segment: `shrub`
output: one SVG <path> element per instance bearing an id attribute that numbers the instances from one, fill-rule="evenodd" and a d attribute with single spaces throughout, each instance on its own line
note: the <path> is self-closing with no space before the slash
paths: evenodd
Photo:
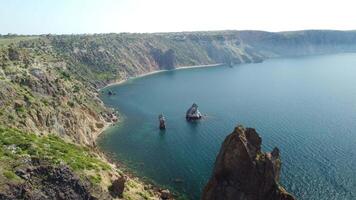
<path id="1" fill-rule="evenodd" d="M 74 102 L 68 101 L 67 104 L 68 106 L 73 107 L 74 107 L 75 103 L 74 105 Z"/>
<path id="2" fill-rule="evenodd" d="M 14 172 L 6 170 L 6 171 L 3 172 L 3 175 L 8 179 L 12 180 L 16 178 L 17 178 L 17 176 Z"/>

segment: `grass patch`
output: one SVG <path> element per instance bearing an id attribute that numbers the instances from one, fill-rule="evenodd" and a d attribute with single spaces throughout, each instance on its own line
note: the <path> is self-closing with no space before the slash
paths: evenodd
<path id="1" fill-rule="evenodd" d="M 99 171 L 112 169 L 109 165 L 97 158 L 95 154 L 91 153 L 89 149 L 85 147 L 69 143 L 58 137 L 53 135 L 43 136 L 39 136 L 29 133 L 24 133 L 16 129 L 6 128 L 0 126 L 0 162 L 7 158 L 16 159 L 25 156 L 35 156 L 48 161 L 53 164 L 58 164 L 62 163 L 66 164 L 75 171 L 81 172 L 84 170 L 92 170 Z"/>
<path id="2" fill-rule="evenodd" d="M 18 177 L 14 172 L 6 170 L 6 171 L 3 172 L 3 175 L 8 179 L 13 180 L 18 179 Z"/>
<path id="3" fill-rule="evenodd" d="M 92 184 L 99 185 L 100 184 L 102 179 L 100 175 L 98 174 L 96 175 L 91 175 L 90 174 L 89 179 Z"/>
<path id="4" fill-rule="evenodd" d="M 28 41 L 33 40 L 39 38 L 38 36 L 3 36 L 1 37 L 0 38 L 0 45 L 2 45 L 6 46 L 11 44 L 12 43 L 17 43 L 21 41 Z"/>
<path id="5" fill-rule="evenodd" d="M 25 110 L 24 106 L 21 106 L 16 108 L 16 112 L 23 113 L 25 112 Z"/>

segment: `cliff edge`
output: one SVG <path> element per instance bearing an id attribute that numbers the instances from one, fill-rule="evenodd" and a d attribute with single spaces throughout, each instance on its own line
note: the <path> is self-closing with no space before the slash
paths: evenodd
<path id="1" fill-rule="evenodd" d="M 216 159 L 212 176 L 208 183 L 205 187 L 202 196 L 201 200 L 295 200 L 295 198 L 284 190 L 285 189 L 278 184 L 280 174 L 281 162 L 278 148 L 274 148 L 271 153 L 265 153 L 261 151 L 261 146 L 262 140 L 254 128 L 245 128 L 241 126 L 237 126 L 231 134 L 227 136 Z"/>

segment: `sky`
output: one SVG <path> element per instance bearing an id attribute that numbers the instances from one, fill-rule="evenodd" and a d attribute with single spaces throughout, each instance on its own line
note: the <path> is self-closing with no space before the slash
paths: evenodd
<path id="1" fill-rule="evenodd" d="M 169 32 L 192 31 L 221 30 L 252 30 L 281 31 L 311 29 L 323 29 L 356 30 L 356 0 L 350 0 L 233 0 L 0 0 L 0 34 L 14 33 L 19 34 L 59 34 L 133 32 Z"/>

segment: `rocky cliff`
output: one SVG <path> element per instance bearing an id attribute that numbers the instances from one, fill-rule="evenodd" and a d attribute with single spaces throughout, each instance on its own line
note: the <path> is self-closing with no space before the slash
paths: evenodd
<path id="1" fill-rule="evenodd" d="M 118 34 L 70 35 L 14 36 L 0 36 L 0 121 L 4 124 L 40 134 L 54 133 L 78 143 L 89 145 L 95 145 L 95 139 L 106 123 L 111 121 L 112 111 L 104 107 L 97 95 L 100 88 L 110 83 L 127 79 L 131 77 L 162 69 L 173 69 L 181 66 L 224 63 L 233 64 L 259 62 L 272 57 L 310 55 L 330 53 L 351 52 L 356 52 L 356 31 L 319 31 L 308 31 L 284 32 L 275 33 L 259 31 L 231 31 L 197 32 L 143 34 L 130 34 L 126 33 Z"/>
<path id="2" fill-rule="evenodd" d="M 54 35 L 22 36 L 10 35 L 0 36 L 0 124 L 11 131 L 14 127 L 24 134 L 31 133 L 42 139 L 46 137 L 55 135 L 62 139 L 62 143 L 68 145 L 73 144 L 88 148 L 86 153 L 95 151 L 95 140 L 98 135 L 113 118 L 113 111 L 105 107 L 98 97 L 99 89 L 109 83 L 125 80 L 131 77 L 162 69 L 171 69 L 183 66 L 224 63 L 233 64 L 257 62 L 274 57 L 308 55 L 331 53 L 356 52 L 356 31 L 304 31 L 275 33 L 259 31 L 216 31 L 214 32 L 198 32 L 135 34 L 124 33 L 120 34 L 68 35 Z M 15 146 L 9 147 L 16 139 L 1 144 L 0 159 L 5 159 L 7 164 L 15 159 L 11 154 L 6 153 L 8 148 L 19 148 Z M 108 187 L 111 180 L 102 174 L 96 174 L 95 179 L 105 191 Z M 51 155 L 56 159 L 56 163 L 64 163 L 70 166 L 69 160 L 65 161 L 60 155 L 69 156 L 67 150 L 58 154 Z M 82 176 L 91 178 L 90 164 L 80 171 L 85 172 Z M 145 194 L 142 184 L 136 184 L 142 190 L 132 190 L 134 197 L 137 193 Z M 114 167 L 103 174 L 117 174 L 117 169 Z M 28 140 L 25 146 L 19 143 L 20 147 L 31 146 L 34 141 Z M 9 172 L 13 172 L 13 166 L 7 166 Z M 43 152 L 39 152 L 35 155 L 47 156 Z M 106 163 L 98 154 L 94 156 Z M 21 138 L 21 133 L 15 136 Z M 80 172 L 73 170 L 76 175 Z M 59 149 L 51 149 L 55 152 Z"/>
<path id="3" fill-rule="evenodd" d="M 260 62 L 271 57 L 294 56 L 324 54 L 331 53 L 356 52 L 356 31 L 327 31 L 309 30 L 307 31 L 282 32 L 246 31 L 221 31 L 141 34 L 132 34 L 128 33 L 114 34 L 74 35 L 49 35 L 40 37 L 54 53 L 65 60 L 72 74 L 85 83 L 89 83 L 95 87 L 100 88 L 108 83 L 160 69 L 170 69 L 182 66 L 186 66 L 223 63 L 234 64 Z"/>
<path id="4" fill-rule="evenodd" d="M 41 45 L 36 43 L 39 47 L 29 48 L 18 43 L 0 48 L 0 122 L 10 127 L 17 128 L 43 135 L 53 133 L 77 143 L 93 146 L 97 135 L 102 129 L 108 119 L 107 114 L 113 112 L 104 107 L 97 95 L 96 91 L 85 85 L 81 82 L 75 79 L 68 69 L 67 63 L 56 56 L 54 52 L 50 50 L 46 44 Z"/>
<path id="5" fill-rule="evenodd" d="M 201 200 L 294 200 L 295 198 L 284 190 L 278 183 L 281 169 L 281 162 L 278 148 L 274 148 L 271 153 L 265 153 L 261 151 L 261 146 L 262 140 L 255 130 L 251 128 L 245 128 L 241 126 L 237 126 L 233 132 L 227 136 L 216 159 L 212 176 L 205 188 Z"/>

